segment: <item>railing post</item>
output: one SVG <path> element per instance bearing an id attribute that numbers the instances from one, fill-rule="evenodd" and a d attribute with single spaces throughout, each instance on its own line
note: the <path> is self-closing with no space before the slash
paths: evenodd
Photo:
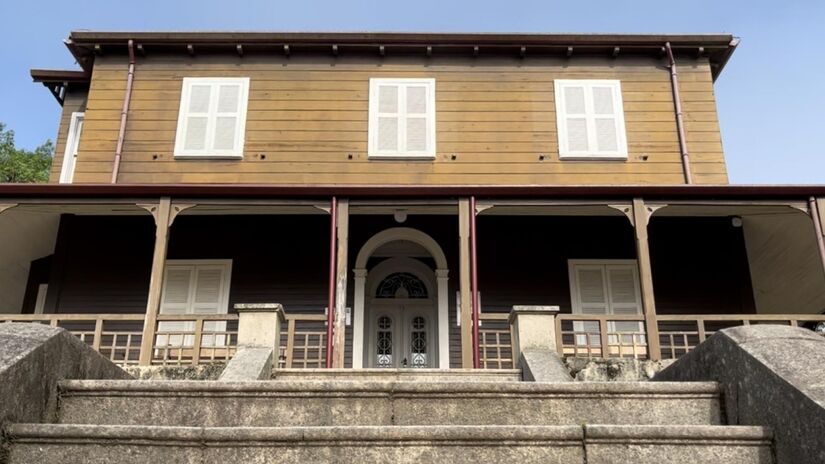
<path id="1" fill-rule="evenodd" d="M 599 322 L 599 331 L 601 350 L 601 354 L 603 358 L 608 358 L 610 354 L 609 344 L 608 329 L 608 325 L 606 317 L 600 317 Z M 621 349 L 620 345 L 618 349 Z"/>
<path id="2" fill-rule="evenodd" d="M 291 368 L 293 363 L 294 345 L 296 323 L 295 319 L 288 319 L 287 337 L 287 341 L 285 357 L 285 368 Z"/>
<path id="3" fill-rule="evenodd" d="M 92 348 L 99 352 L 101 343 L 103 324 L 103 320 L 101 317 L 97 317 L 95 323 L 95 327 L 94 331 Z"/>
<path id="4" fill-rule="evenodd" d="M 201 318 L 197 318 L 195 321 L 194 337 L 193 346 L 192 364 L 196 366 L 199 364 L 200 360 L 201 349 L 203 332 L 204 320 Z"/>
<path id="5" fill-rule="evenodd" d="M 509 318 L 509 322 L 511 327 L 512 355 L 514 365 L 518 364 L 520 355 L 523 351 L 531 349 L 539 349 L 557 352 L 557 339 L 555 318 L 559 310 L 559 306 L 513 306 Z"/>
<path id="6" fill-rule="evenodd" d="M 236 304 L 234 307 L 239 316 L 238 323 L 238 347 L 247 346 L 264 347 L 273 349 L 273 355 L 276 359 L 279 353 L 281 328 L 285 320 L 284 310 L 281 304 L 272 303 L 264 304 Z"/>
<path id="7" fill-rule="evenodd" d="M 162 197 L 157 205 L 149 208 L 155 220 L 156 230 L 147 306 L 145 315 L 139 362 L 140 365 L 147 366 L 151 364 L 152 350 L 157 322 L 157 317 L 161 303 L 161 297 L 164 275 L 169 233 L 171 213 L 171 197 Z"/>
<path id="8" fill-rule="evenodd" d="M 648 346 L 648 355 L 651 360 L 661 360 L 655 303 L 648 236 L 648 224 L 651 213 L 641 198 L 633 198 L 633 218 L 639 274 Z"/>

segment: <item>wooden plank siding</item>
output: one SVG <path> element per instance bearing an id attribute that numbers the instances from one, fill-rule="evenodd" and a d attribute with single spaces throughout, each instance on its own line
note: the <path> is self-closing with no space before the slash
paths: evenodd
<path id="1" fill-rule="evenodd" d="M 501 58 L 341 58 L 207 55 L 191 57 L 153 55 L 138 59 L 119 183 L 181 183 L 480 184 L 683 184 L 683 177 L 669 76 L 663 61 L 638 57 L 613 59 L 577 58 L 529 58 L 524 60 Z M 183 77 L 251 77 L 244 160 L 176 160 L 172 158 Z M 627 161 L 558 161 L 553 79 L 621 79 L 630 155 Z M 367 160 L 368 89 L 370 77 L 431 77 L 436 79 L 437 158 L 433 161 Z M 125 59 L 105 56 L 96 58 L 75 177 L 76 183 L 110 181 L 126 79 Z M 679 69 L 692 168 L 696 183 L 728 183 L 710 71 L 706 58 L 682 62 Z"/>
<path id="2" fill-rule="evenodd" d="M 62 109 L 57 136 L 55 142 L 55 149 L 49 177 L 49 183 L 57 183 L 59 182 L 68 135 L 72 113 L 77 112 L 81 112 L 85 110 L 88 93 L 87 89 L 81 90 L 71 90 L 67 91 Z"/>

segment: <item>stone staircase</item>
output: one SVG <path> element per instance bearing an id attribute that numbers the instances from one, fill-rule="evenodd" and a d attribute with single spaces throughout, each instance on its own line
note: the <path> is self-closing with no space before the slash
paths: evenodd
<path id="1" fill-rule="evenodd" d="M 274 380 L 241 382 L 80 380 L 61 382 L 58 424 L 10 424 L 9 463 L 200 463 L 223 462 L 252 463 L 289 463 L 320 462 L 347 463 L 395 462 L 400 463 L 448 462 L 452 464 L 486 462 L 543 463 L 702 463 L 757 464 L 774 463 L 771 434 L 761 427 L 726 426 L 719 387 L 714 383 L 662 382 L 628 383 L 535 383 L 518 381 L 518 372 L 438 371 L 318 371 L 277 371 Z"/>

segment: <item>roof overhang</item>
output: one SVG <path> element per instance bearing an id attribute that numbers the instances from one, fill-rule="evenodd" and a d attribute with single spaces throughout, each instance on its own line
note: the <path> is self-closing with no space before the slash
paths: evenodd
<path id="1" fill-rule="evenodd" d="M 84 70 L 90 71 L 96 55 L 105 54 L 126 54 L 128 41 L 132 40 L 141 53 L 160 52 L 194 53 L 211 52 L 289 54 L 294 53 L 355 54 L 419 54 L 423 56 L 463 54 L 472 56 L 505 55 L 517 56 L 584 55 L 618 56 L 626 54 L 664 57 L 664 45 L 669 42 L 677 55 L 705 56 L 709 59 L 714 79 L 719 75 L 738 44 L 738 39 L 729 34 L 541 34 L 519 33 L 407 33 L 329 32 L 323 33 L 301 32 L 105 32 L 73 31 L 65 43 Z"/>
<path id="2" fill-rule="evenodd" d="M 86 71 L 68 70 L 31 69 L 30 73 L 34 82 L 41 83 L 48 89 L 60 104 L 62 106 L 64 101 L 65 95 L 69 87 L 88 88 L 91 78 L 90 73 Z"/>
<path id="3" fill-rule="evenodd" d="M 234 184 L 0 184 L 0 203 L 12 202 L 16 199 L 69 199 L 82 198 L 91 199 L 144 198 L 167 196 L 193 198 L 285 198 L 306 199 L 329 198 L 333 196 L 356 198 L 448 198 L 472 196 L 483 198 L 560 199 L 630 199 L 638 197 L 654 200 L 746 201 L 751 200 L 806 200 L 811 197 L 825 197 L 825 185 L 687 185 L 589 186 L 527 185 L 523 186 L 457 185 L 438 186 L 412 185 L 278 185 Z"/>

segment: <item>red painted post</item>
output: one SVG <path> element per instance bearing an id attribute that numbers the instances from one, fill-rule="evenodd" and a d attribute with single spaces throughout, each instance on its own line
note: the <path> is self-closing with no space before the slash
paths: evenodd
<path id="1" fill-rule="evenodd" d="M 333 330 L 334 318 L 335 296 L 336 262 L 337 201 L 336 197 L 332 197 L 330 213 L 331 220 L 330 225 L 330 249 L 329 272 L 328 304 L 327 311 L 326 355 L 326 368 L 331 368 L 333 361 Z"/>
<path id="2" fill-rule="evenodd" d="M 476 369 L 480 368 L 479 343 L 479 318 L 480 312 L 478 294 L 477 263 L 476 211 L 476 200 L 473 195 L 470 199 L 470 231 L 471 253 L 470 252 L 471 270 L 472 322 L 473 326 L 472 336 L 473 348 L 473 365 Z"/>

